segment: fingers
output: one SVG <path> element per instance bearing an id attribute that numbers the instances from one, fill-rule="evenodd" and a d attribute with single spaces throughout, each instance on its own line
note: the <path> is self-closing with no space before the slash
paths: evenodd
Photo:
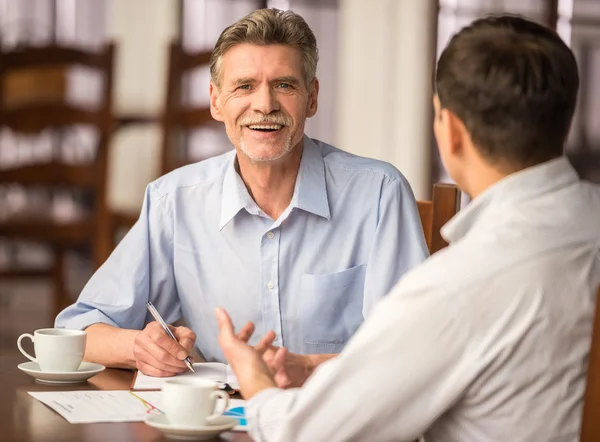
<path id="1" fill-rule="evenodd" d="M 255 330 L 255 326 L 252 322 L 248 322 L 237 335 L 238 338 L 243 341 L 246 342 L 250 339 Z"/>
<path id="2" fill-rule="evenodd" d="M 179 343 L 173 340 L 160 328 L 161 330 L 151 331 L 149 335 L 150 339 L 157 345 L 148 348 L 149 353 L 162 360 L 164 357 L 164 362 L 177 366 L 181 365 L 183 360 L 188 356 L 186 349 L 182 347 Z"/>
<path id="3" fill-rule="evenodd" d="M 194 345 L 196 341 L 196 335 L 191 329 L 182 326 L 178 327 L 169 326 L 174 335 L 178 340 L 180 345 L 185 349 L 187 353 L 191 353 L 193 351 Z"/>
<path id="4" fill-rule="evenodd" d="M 222 337 L 232 338 L 234 334 L 234 330 L 233 325 L 231 319 L 225 310 L 221 308 L 215 308 L 215 315 L 217 319 L 220 335 L 224 336 Z"/>
<path id="5" fill-rule="evenodd" d="M 274 378 L 276 385 L 280 388 L 289 388 L 292 384 L 292 380 L 290 376 L 285 367 L 285 363 L 288 356 L 288 352 L 285 346 L 277 349 L 272 358 L 271 362 L 270 367 L 275 374 Z"/>
<path id="6" fill-rule="evenodd" d="M 271 361 L 270 366 L 274 371 L 277 371 L 283 368 L 287 357 L 288 355 L 288 350 L 284 347 L 280 347 L 282 348 L 278 348 L 273 357 Z"/>
<path id="7" fill-rule="evenodd" d="M 141 372 L 146 375 L 156 377 L 168 377 L 172 376 L 170 372 L 163 371 L 156 368 L 144 362 L 138 361 L 136 363 L 136 368 Z"/>
<path id="8" fill-rule="evenodd" d="M 274 380 L 278 388 L 286 389 L 290 387 L 292 384 L 292 382 L 288 374 L 284 369 L 277 371 L 274 376 Z"/>
<path id="9" fill-rule="evenodd" d="M 145 375 L 156 377 L 171 377 L 176 375 L 181 372 L 175 372 L 164 370 L 159 369 L 155 367 L 140 360 L 138 360 L 136 364 L 137 369 L 141 371 Z"/>
<path id="10" fill-rule="evenodd" d="M 262 358 L 273 375 L 278 387 L 285 388 L 289 383 L 289 381 L 285 366 L 286 359 L 288 354 L 286 349 L 273 346 L 271 346 L 263 353 Z"/>
<path id="11" fill-rule="evenodd" d="M 261 355 L 262 355 L 270 348 L 271 348 L 273 341 L 275 340 L 276 336 L 274 331 L 270 330 L 271 331 L 267 332 L 255 347 L 255 350 Z"/>
<path id="12" fill-rule="evenodd" d="M 223 308 L 215 308 L 215 315 L 217 319 L 219 330 L 219 340 L 223 343 L 232 343 L 238 341 L 243 341 L 245 344 L 250 338 L 255 330 L 255 325 L 251 322 L 246 323 L 237 335 L 235 335 L 233 324 L 229 315 Z"/>
<path id="13" fill-rule="evenodd" d="M 187 367 L 183 361 L 187 355 L 186 349 L 170 338 L 158 323 L 152 322 L 147 325 L 136 337 L 134 343 L 134 354 L 136 361 L 136 365 L 143 367 L 143 373 L 152 372 L 156 375 L 163 376 L 172 375 L 186 371 Z"/>
<path id="14" fill-rule="evenodd" d="M 158 360 L 148 352 L 142 348 L 138 348 L 134 353 L 136 361 L 136 366 L 145 374 L 162 377 L 167 376 L 172 376 L 188 371 L 187 367 L 176 367 Z"/>
<path id="15" fill-rule="evenodd" d="M 271 367 L 271 364 L 276 352 L 277 348 L 272 346 L 266 350 L 265 351 L 262 355 L 263 360 L 266 362 L 269 367 Z"/>

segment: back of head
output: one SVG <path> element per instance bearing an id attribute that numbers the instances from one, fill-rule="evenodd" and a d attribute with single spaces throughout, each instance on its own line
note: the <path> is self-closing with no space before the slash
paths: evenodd
<path id="1" fill-rule="evenodd" d="M 291 11 L 284 11 L 273 8 L 269 9 L 259 9 L 252 12 L 224 30 L 217 41 L 211 56 L 210 64 L 211 80 L 215 85 L 220 86 L 221 68 L 221 61 L 224 54 L 235 45 L 243 43 L 248 43 L 262 46 L 278 44 L 285 45 L 299 49 L 302 55 L 304 71 L 304 78 L 307 85 L 311 84 L 316 75 L 318 56 L 317 42 L 313 32 L 301 16 Z"/>
<path id="2" fill-rule="evenodd" d="M 508 166 L 514 170 L 538 164 L 562 155 L 564 144 L 569 131 L 576 103 L 579 81 L 576 62 L 572 52 L 554 31 L 536 23 L 514 16 L 502 16 L 480 19 L 464 28 L 451 39 L 438 61 L 435 82 L 440 106 L 449 110 L 460 118 L 479 152 L 486 161 L 492 165 Z"/>

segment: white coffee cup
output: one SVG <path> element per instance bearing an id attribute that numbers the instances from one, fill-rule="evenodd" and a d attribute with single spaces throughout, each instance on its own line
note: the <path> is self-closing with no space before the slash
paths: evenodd
<path id="1" fill-rule="evenodd" d="M 77 371 L 83 359 L 86 343 L 87 332 L 79 330 L 73 330 L 53 328 L 35 330 L 34 335 L 26 333 L 18 337 L 17 345 L 22 354 L 32 361 L 38 364 L 42 372 L 72 372 Z M 27 353 L 22 347 L 21 342 L 25 338 L 29 338 L 34 344 L 35 358 Z"/>
<path id="2" fill-rule="evenodd" d="M 172 425 L 184 427 L 203 427 L 210 423 L 211 420 L 223 414 L 227 408 L 229 396 L 225 391 L 219 390 L 216 382 L 206 379 L 190 377 L 180 377 L 166 380 L 162 388 L 162 400 L 163 410 L 166 414 L 168 420 Z M 222 398 L 224 401 L 223 409 L 215 412 L 216 398 Z"/>

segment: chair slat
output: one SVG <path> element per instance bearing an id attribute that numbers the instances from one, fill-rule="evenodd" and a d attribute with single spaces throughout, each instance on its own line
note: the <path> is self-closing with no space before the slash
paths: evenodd
<path id="1" fill-rule="evenodd" d="M 447 246 L 447 244 L 441 235 L 440 230 L 458 211 L 460 206 L 460 191 L 454 184 L 436 183 L 433 188 L 433 196 L 432 201 L 417 201 L 417 204 L 425 237 L 430 253 L 432 254 Z"/>
<path id="2" fill-rule="evenodd" d="M 0 114 L 0 126 L 7 127 L 17 132 L 26 133 L 37 133 L 51 127 L 64 127 L 79 124 L 91 126 L 103 126 L 110 125 L 109 116 L 100 110 L 94 110 L 86 109 L 67 104 L 53 103 L 42 103 L 38 104 L 30 104 L 9 109 L 3 109 Z"/>
<path id="3" fill-rule="evenodd" d="M 21 279 L 44 278 L 48 278 L 49 272 L 52 270 L 48 268 L 32 269 L 19 269 L 0 269 L 0 278 L 4 279 L 13 280 Z"/>
<path id="4" fill-rule="evenodd" d="M 204 65 L 209 65 L 211 56 L 211 51 L 201 51 L 203 52 L 189 53 L 181 52 L 181 66 L 184 70 L 188 70 L 192 69 L 197 68 Z"/>
<path id="5" fill-rule="evenodd" d="M 432 238 L 431 242 L 432 254 L 448 245 L 441 235 L 441 228 L 458 212 L 460 204 L 460 192 L 457 186 L 451 184 L 439 183 L 434 186 L 432 204 L 433 202 Z"/>
<path id="6" fill-rule="evenodd" d="M 41 218 L 39 219 L 18 219 L 7 222 L 0 223 L 0 237 L 7 237 L 18 238 L 37 242 L 41 242 L 62 247 L 70 247 L 78 245 L 88 244 L 94 233 L 95 223 L 89 219 L 58 224 Z"/>
<path id="7" fill-rule="evenodd" d="M 600 301 L 600 287 L 599 287 L 596 301 L 595 312 L 591 343 L 588 362 L 586 384 L 584 399 L 580 437 L 580 442 L 596 442 L 600 441 Z"/>
<path id="8" fill-rule="evenodd" d="M 101 69 L 111 63 L 113 54 L 114 45 L 110 43 L 104 51 L 94 52 L 88 52 L 74 48 L 58 46 L 30 47 L 0 54 L 0 64 L 3 70 L 43 66 L 66 64 L 76 64 Z"/>
<path id="9" fill-rule="evenodd" d="M 17 183 L 24 186 L 72 186 L 87 189 L 93 189 L 97 184 L 98 180 L 93 166 L 53 164 L 36 164 L 24 166 L 6 170 L 0 170 L 0 184 L 6 184 Z"/>
<path id="10" fill-rule="evenodd" d="M 175 119 L 172 120 L 172 126 L 177 126 L 189 129 L 198 126 L 208 123 L 214 122 L 209 108 L 191 108 L 187 109 L 181 110 L 175 114 Z"/>

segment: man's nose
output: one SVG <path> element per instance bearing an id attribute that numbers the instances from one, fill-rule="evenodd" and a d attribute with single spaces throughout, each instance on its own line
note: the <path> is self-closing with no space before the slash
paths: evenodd
<path id="1" fill-rule="evenodd" d="M 262 113 L 263 115 L 267 115 L 271 113 L 280 109 L 279 103 L 276 97 L 275 91 L 269 86 L 265 86 L 259 88 L 254 95 L 252 104 L 254 111 Z"/>

